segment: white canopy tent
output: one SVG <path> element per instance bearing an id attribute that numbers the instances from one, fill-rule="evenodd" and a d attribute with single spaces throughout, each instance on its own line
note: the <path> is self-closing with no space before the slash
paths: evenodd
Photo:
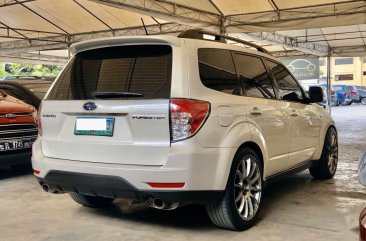
<path id="1" fill-rule="evenodd" d="M 73 43 L 84 40 L 110 36 L 116 36 L 146 34 L 175 34 L 190 28 L 200 28 L 232 35 L 261 44 L 278 56 L 306 54 L 321 56 L 359 56 L 366 55 L 366 1 L 362 0 L 251 0 L 0 0 L 0 61 L 26 61 L 56 63 L 64 63 L 68 58 L 66 49 Z"/>

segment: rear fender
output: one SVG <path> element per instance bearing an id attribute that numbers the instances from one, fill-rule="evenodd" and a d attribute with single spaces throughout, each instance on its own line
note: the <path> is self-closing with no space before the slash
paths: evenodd
<path id="1" fill-rule="evenodd" d="M 246 143 L 249 142 L 256 144 L 260 149 L 262 153 L 263 159 L 263 175 L 265 178 L 267 166 L 267 154 L 265 146 L 265 142 L 262 134 L 254 123 L 252 123 L 248 120 L 239 120 L 241 121 L 236 121 L 227 129 L 223 138 L 222 137 L 221 146 L 224 147 L 233 147 L 231 148 L 221 148 L 226 151 L 220 153 L 220 159 L 219 166 L 216 170 L 225 170 L 224 173 L 225 180 L 222 180 L 222 183 L 227 183 L 228 177 L 231 169 L 233 158 L 234 160 L 235 155 L 241 146 Z"/>

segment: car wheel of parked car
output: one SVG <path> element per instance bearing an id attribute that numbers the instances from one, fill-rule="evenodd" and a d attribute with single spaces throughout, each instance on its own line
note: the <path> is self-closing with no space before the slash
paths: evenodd
<path id="1" fill-rule="evenodd" d="M 84 206 L 92 208 L 100 208 L 108 206 L 114 199 L 112 198 L 99 197 L 86 195 L 81 194 L 77 193 L 70 193 L 71 198 L 76 202 Z"/>
<path id="2" fill-rule="evenodd" d="M 362 103 L 360 104 L 366 105 L 366 98 L 361 98 L 360 102 Z"/>
<path id="3" fill-rule="evenodd" d="M 237 153 L 233 162 L 229 178 L 225 192 L 224 197 L 220 200 L 215 201 L 208 205 L 207 206 L 207 212 L 212 222 L 217 226 L 224 229 L 235 230 L 245 230 L 249 228 L 254 224 L 259 212 L 261 206 L 262 186 L 262 166 L 256 153 L 251 148 L 243 148 Z"/>
<path id="4" fill-rule="evenodd" d="M 337 169 L 338 157 L 338 141 L 337 134 L 336 130 L 332 127 L 328 129 L 324 143 L 323 149 L 320 160 L 311 167 L 309 169 L 310 172 L 313 177 L 317 179 L 329 179 L 333 177 L 334 176 Z"/>
<path id="5" fill-rule="evenodd" d="M 352 104 L 352 102 L 342 102 L 341 105 L 343 106 L 347 106 Z"/>

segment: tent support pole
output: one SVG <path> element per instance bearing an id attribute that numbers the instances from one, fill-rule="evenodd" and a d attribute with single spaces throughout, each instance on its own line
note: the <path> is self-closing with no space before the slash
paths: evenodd
<path id="1" fill-rule="evenodd" d="M 328 105 L 330 115 L 331 113 L 331 92 L 330 88 L 331 84 L 331 65 L 330 60 L 331 62 L 331 54 L 329 53 L 327 57 L 327 93 Z"/>

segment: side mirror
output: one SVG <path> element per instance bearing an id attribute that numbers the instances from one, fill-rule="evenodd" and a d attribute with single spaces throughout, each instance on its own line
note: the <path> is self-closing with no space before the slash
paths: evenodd
<path id="1" fill-rule="evenodd" d="M 308 91 L 310 99 L 310 103 L 318 103 L 323 101 L 324 96 L 323 89 L 321 87 L 317 86 L 311 86 L 310 88 L 309 86 L 309 91 Z"/>

